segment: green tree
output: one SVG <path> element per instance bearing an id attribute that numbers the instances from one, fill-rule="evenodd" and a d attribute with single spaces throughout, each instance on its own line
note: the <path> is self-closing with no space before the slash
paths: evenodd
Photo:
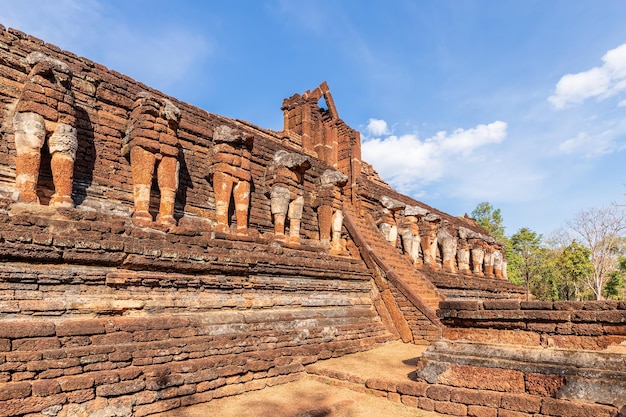
<path id="1" fill-rule="evenodd" d="M 496 209 L 488 202 L 483 202 L 478 204 L 476 208 L 472 211 L 471 216 L 476 220 L 477 224 L 487 231 L 493 237 L 501 241 L 505 239 L 505 230 L 500 208 Z"/>
<path id="2" fill-rule="evenodd" d="M 583 291 L 587 282 L 594 273 L 594 267 L 590 259 L 592 254 L 589 249 L 579 243 L 574 239 L 569 245 L 561 250 L 554 259 L 554 272 L 556 292 L 556 299 L 563 300 L 579 300 L 583 298 Z"/>
<path id="3" fill-rule="evenodd" d="M 543 255 L 541 249 L 542 236 L 527 228 L 521 228 L 518 232 L 512 235 L 510 239 L 512 251 L 517 255 L 516 260 L 519 276 L 522 280 L 527 290 L 527 300 L 530 296 L 531 290 L 531 283 L 537 280 L 540 274 Z"/>
<path id="4" fill-rule="evenodd" d="M 488 202 L 482 202 L 477 205 L 475 209 L 471 212 L 471 216 L 476 222 L 482 228 L 499 242 L 504 245 L 504 254 L 507 261 L 507 276 L 510 281 L 516 284 L 523 284 L 524 281 L 521 275 L 519 267 L 521 260 L 512 248 L 511 241 L 505 234 L 505 227 L 503 224 L 503 219 L 499 208 L 495 208 Z"/>
<path id="5" fill-rule="evenodd" d="M 624 275 L 626 274 L 626 257 L 621 256 L 619 260 L 619 267 L 614 271 L 610 275 L 609 279 L 605 285 L 603 292 L 604 297 L 608 299 L 615 299 L 617 300 L 626 298 L 626 291 L 624 279 Z"/>
<path id="6" fill-rule="evenodd" d="M 621 241 L 626 231 L 626 208 L 614 204 L 608 207 L 594 208 L 578 213 L 568 224 L 572 234 L 580 238 L 583 245 L 589 249 L 591 262 L 594 268 L 592 273 L 585 282 L 593 292 L 595 299 L 602 299 L 604 286 L 613 271 L 617 269 Z"/>

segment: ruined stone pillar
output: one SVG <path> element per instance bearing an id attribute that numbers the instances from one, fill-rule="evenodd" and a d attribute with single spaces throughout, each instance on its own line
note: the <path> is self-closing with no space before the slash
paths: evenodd
<path id="1" fill-rule="evenodd" d="M 158 223 L 169 225 L 177 224 L 174 218 L 175 198 L 178 190 L 179 164 L 177 158 L 169 156 L 164 156 L 158 165 L 157 174 L 157 182 L 160 192 L 160 199 L 159 212 L 156 219 Z"/>
<path id="2" fill-rule="evenodd" d="M 494 266 L 493 267 L 495 278 L 500 279 L 504 279 L 502 270 L 503 264 L 503 255 L 501 251 L 499 250 L 495 250 L 493 254 L 493 262 Z"/>
<path id="3" fill-rule="evenodd" d="M 331 233 L 332 226 L 333 210 L 332 206 L 328 205 L 323 205 L 318 208 L 318 218 L 319 230 L 320 242 L 324 245 L 330 245 Z"/>
<path id="4" fill-rule="evenodd" d="M 74 98 L 71 88 L 72 72 L 67 64 L 38 52 L 33 52 L 27 56 L 26 60 L 32 67 L 17 102 L 13 122 L 14 135 L 16 151 L 16 187 L 15 198 L 18 202 L 39 204 L 39 199 L 36 192 L 40 166 L 42 148 L 48 135 L 48 148 L 51 155 L 51 169 L 55 191 L 49 204 L 56 207 L 73 207 L 72 193 L 74 164 L 78 145 L 74 104 Z"/>
<path id="5" fill-rule="evenodd" d="M 214 130 L 213 139 L 214 145 L 209 155 L 209 173 L 213 175 L 213 186 L 215 194 L 217 232 L 230 233 L 229 219 L 230 201 L 232 196 L 235 205 L 236 225 L 236 234 L 243 235 L 248 235 L 248 219 L 251 184 L 250 162 L 252 143 L 252 137 L 245 134 L 226 125 L 221 125 Z"/>
<path id="6" fill-rule="evenodd" d="M 421 245 L 424 263 L 424 264 L 436 269 L 438 267 L 437 262 L 437 232 L 441 219 L 438 215 L 432 214 L 428 214 L 421 219 L 419 226 L 421 241 Z"/>
<path id="7" fill-rule="evenodd" d="M 393 215 L 390 210 L 384 208 L 381 212 L 381 216 L 378 225 L 379 229 L 387 241 L 395 247 L 397 242 L 398 234 L 398 229 L 394 219 Z"/>
<path id="8" fill-rule="evenodd" d="M 471 274 L 470 265 L 470 249 L 466 239 L 459 239 L 457 246 L 457 264 L 459 272 L 465 274 Z"/>
<path id="9" fill-rule="evenodd" d="M 169 226 L 177 224 L 174 215 L 175 198 L 178 188 L 179 165 L 178 158 L 178 144 L 177 131 L 181 114 L 180 110 L 167 99 L 158 99 L 148 92 L 141 92 L 137 96 L 132 109 L 126 135 L 122 144 L 122 154 L 130 159 L 134 196 L 134 206 L 133 221 L 140 225 L 148 225 L 153 221 L 150 212 L 150 195 L 155 166 L 157 170 L 157 182 L 161 196 L 157 218 L 157 222 L 163 225 Z"/>
<path id="10" fill-rule="evenodd" d="M 491 245 L 486 245 L 486 247 L 484 257 L 484 272 L 485 276 L 489 278 L 493 278 L 494 276 L 494 260 L 493 253 L 494 255 L 493 249 L 489 246 Z"/>
<path id="11" fill-rule="evenodd" d="M 484 246 L 484 241 L 481 239 L 470 239 L 471 253 L 472 271 L 474 275 L 484 276 L 483 267 L 485 253 Z"/>
<path id="12" fill-rule="evenodd" d="M 437 233 L 437 240 L 441 251 L 442 265 L 443 270 L 449 272 L 456 272 L 456 263 L 457 241 L 456 237 L 451 234 L 446 228 L 441 228 Z"/>
<path id="13" fill-rule="evenodd" d="M 331 249 L 331 253 L 336 254 L 345 253 L 345 242 L 342 242 L 341 236 L 343 223 L 343 214 L 342 210 L 336 210 L 332 218 L 332 232 Z"/>
<path id="14" fill-rule="evenodd" d="M 318 189 L 318 199 L 319 203 L 318 212 L 319 234 L 321 244 L 332 248 L 339 244 L 337 240 L 341 238 L 341 231 L 343 219 L 343 214 L 338 208 L 333 215 L 333 206 L 336 200 L 341 198 L 341 188 L 345 186 L 347 182 L 347 176 L 340 172 L 328 169 L 320 176 L 320 181 Z M 333 245 L 331 245 L 331 236 Z"/>
<path id="15" fill-rule="evenodd" d="M 156 158 L 155 154 L 139 146 L 135 146 L 130 151 L 130 156 L 131 172 L 133 183 L 134 207 L 133 219 L 139 223 L 148 223 L 152 221 L 152 217 L 149 212 L 150 204 L 150 194 L 154 168 L 156 162 Z"/>
<path id="16" fill-rule="evenodd" d="M 274 234 L 279 239 L 285 239 L 285 222 L 288 215 L 289 223 L 289 242 L 300 243 L 300 228 L 304 202 L 304 174 L 311 166 L 309 157 L 301 154 L 278 150 L 275 155 L 272 162 L 266 171 L 264 184 L 270 188 L 269 192 L 271 212 L 274 223 Z"/>

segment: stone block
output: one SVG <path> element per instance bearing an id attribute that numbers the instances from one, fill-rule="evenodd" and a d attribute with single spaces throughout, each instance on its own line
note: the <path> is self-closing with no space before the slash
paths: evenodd
<path id="1" fill-rule="evenodd" d="M 541 339 L 540 335 L 538 333 L 526 331 L 518 330 L 502 330 L 498 332 L 496 340 L 500 343 L 505 344 L 514 344 L 526 346 L 536 346 L 540 345 Z M 494 339 L 490 340 L 493 341 Z"/>
<path id="2" fill-rule="evenodd" d="M 95 397 L 95 391 L 92 389 L 84 389 L 82 390 L 72 391 L 67 393 L 67 401 L 70 403 L 76 403 L 80 404 L 94 399 Z"/>
<path id="3" fill-rule="evenodd" d="M 451 388 L 450 401 L 470 405 L 476 405 L 495 408 L 499 408 L 502 394 L 497 392 L 471 389 L 457 388 Z"/>
<path id="4" fill-rule="evenodd" d="M 87 375 L 67 376 L 63 377 L 58 380 L 61 390 L 65 392 L 69 391 L 82 390 L 94 387 L 94 377 L 90 375 L 86 374 Z"/>
<path id="5" fill-rule="evenodd" d="M 467 406 L 463 404 L 441 401 L 435 401 L 435 409 L 434 411 L 448 415 L 455 416 L 467 416 Z"/>
<path id="6" fill-rule="evenodd" d="M 565 400 L 560 400 L 547 398 L 542 401 L 541 414 L 553 417 L 616 417 L 617 413 L 616 408 L 607 406 L 588 404 L 581 402 L 577 402 Z"/>
<path id="7" fill-rule="evenodd" d="M 432 385 L 427 388 L 426 393 L 427 397 L 436 401 L 446 401 L 446 402 L 450 400 L 450 388 L 442 385 Z"/>
<path id="8" fill-rule="evenodd" d="M 407 406 L 416 408 L 418 405 L 418 398 L 415 397 L 410 395 L 401 395 L 401 403 Z"/>
<path id="9" fill-rule="evenodd" d="M 595 311 L 588 311 L 576 310 L 578 311 L 573 311 L 571 314 L 571 318 L 572 322 L 576 323 L 581 322 L 591 322 L 595 323 L 597 320 L 597 312 Z"/>
<path id="10" fill-rule="evenodd" d="M 367 380 L 365 384 L 367 388 L 375 389 L 377 390 L 389 392 L 397 392 L 396 383 L 392 381 L 388 380 L 380 379 L 376 378 L 372 378 Z"/>
<path id="11" fill-rule="evenodd" d="M 159 401 L 154 403 L 137 406 L 134 411 L 133 417 L 143 417 L 152 414 L 160 413 L 174 409 L 180 407 L 181 401 L 179 398 L 174 398 L 163 401 Z"/>
<path id="12" fill-rule="evenodd" d="M 0 383 L 0 401 L 3 401 L 15 399 L 25 398 L 31 395 L 32 390 L 32 386 L 31 382 L 24 381 L 22 382 L 18 382 Z"/>
<path id="13" fill-rule="evenodd" d="M 599 336 L 603 334 L 603 329 L 601 324 L 587 323 L 576 323 L 572 330 L 574 334 L 581 336 Z"/>
<path id="14" fill-rule="evenodd" d="M 96 387 L 96 395 L 100 397 L 114 397 L 122 395 L 130 394 L 141 391 L 146 387 L 146 383 L 142 380 L 132 380 L 128 381 L 124 381 L 112 384 L 103 385 Z"/>
<path id="15" fill-rule="evenodd" d="M 15 321 L 5 320 L 0 327 L 0 338 L 14 339 L 38 337 L 55 336 L 55 328 L 53 323 L 48 321 L 37 321 L 39 322 L 16 320 Z"/>
<path id="16" fill-rule="evenodd" d="M 598 321 L 605 323 L 617 324 L 618 323 L 622 324 L 626 324 L 626 311 L 622 310 L 610 310 L 606 311 L 601 311 L 597 312 L 596 316 Z"/>
<path id="17" fill-rule="evenodd" d="M 416 397 L 422 397 L 426 396 L 426 391 L 430 384 L 423 382 L 415 382 L 411 381 L 409 382 L 401 382 L 397 384 L 396 389 L 398 393 L 405 395 Z"/>
<path id="18" fill-rule="evenodd" d="M 523 393 L 525 389 L 523 374 L 517 371 L 495 368 L 491 368 L 462 365 L 451 365 L 449 369 L 438 376 L 438 383 L 456 387 L 503 392 Z"/>
<path id="19" fill-rule="evenodd" d="M 465 301 L 460 300 L 456 301 L 441 301 L 439 304 L 439 310 L 463 310 L 476 311 L 481 309 L 481 303 L 478 301 Z"/>
<path id="20" fill-rule="evenodd" d="M 502 395 L 501 404 L 501 408 L 509 410 L 518 411 L 528 413 L 539 413 L 541 406 L 541 398 L 529 395 L 523 394 L 510 394 L 506 393 Z"/>
<path id="21" fill-rule="evenodd" d="M 554 397 L 558 391 L 565 383 L 565 377 L 560 375 L 549 375 L 533 373 L 525 374 L 526 393 L 544 397 Z"/>
<path id="22" fill-rule="evenodd" d="M 483 308 L 486 310 L 516 310 L 520 309 L 520 302 L 517 300 L 483 300 Z"/>
<path id="23" fill-rule="evenodd" d="M 538 332 L 541 333 L 555 333 L 556 329 L 556 323 L 546 323 L 534 322 L 531 322 L 527 323 L 527 330 Z"/>
<path id="24" fill-rule="evenodd" d="M 100 320 L 94 319 L 87 319 L 83 320 L 70 320 L 58 322 L 55 327 L 56 331 L 56 335 L 60 337 L 65 336 L 71 336 L 92 335 L 105 333 L 104 323 Z"/>
<path id="25" fill-rule="evenodd" d="M 418 401 L 418 408 L 419 408 L 426 411 L 434 411 L 435 407 L 435 401 L 429 398 L 419 398 Z"/>
<path id="26" fill-rule="evenodd" d="M 36 380 L 32 382 L 32 395 L 38 397 L 43 397 L 58 394 L 61 390 L 59 382 L 55 380 L 46 379 L 44 380 Z"/>
<path id="27" fill-rule="evenodd" d="M 44 337 L 42 338 L 37 338 L 19 339 L 13 340 L 12 345 L 12 350 L 17 351 L 39 351 L 48 350 L 59 349 L 61 345 L 59 339 L 55 337 Z"/>
<path id="28" fill-rule="evenodd" d="M 146 389 L 157 391 L 166 388 L 174 386 L 178 386 L 183 385 L 185 381 L 183 375 L 179 374 L 171 374 L 167 375 L 162 375 L 164 376 L 146 378 Z"/>
<path id="29" fill-rule="evenodd" d="M 36 413 L 51 407 L 64 404 L 67 400 L 67 395 L 62 393 L 44 397 L 32 397 L 8 400 L 3 403 L 0 409 L 0 417 L 28 415 L 30 413 Z"/>
<path id="30" fill-rule="evenodd" d="M 498 417 L 498 409 L 494 408 L 475 405 L 470 405 L 467 409 L 467 415 L 470 417 Z"/>
<path id="31" fill-rule="evenodd" d="M 626 336 L 626 325 L 622 324 L 620 325 L 603 325 L 603 330 L 605 334 L 610 335 L 622 336 Z M 0 339 L 0 341 L 0 347 L 2 344 Z M 0 350 L 1 352 L 1 347 Z"/>
<path id="32" fill-rule="evenodd" d="M 516 411 L 502 409 L 498 411 L 498 417 L 535 417 L 535 415 Z"/>

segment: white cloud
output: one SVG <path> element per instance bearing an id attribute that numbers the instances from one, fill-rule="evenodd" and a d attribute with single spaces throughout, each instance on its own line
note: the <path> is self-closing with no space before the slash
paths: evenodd
<path id="1" fill-rule="evenodd" d="M 367 162 L 372 164 L 382 177 L 403 192 L 417 192 L 421 186 L 441 179 L 454 172 L 458 172 L 459 165 L 471 163 L 470 159 L 473 153 L 477 148 L 502 142 L 507 134 L 507 124 L 501 121 L 497 121 L 486 125 L 480 125 L 470 129 L 458 129 L 450 133 L 443 131 L 425 140 L 420 140 L 417 134 L 393 135 L 383 138 L 370 139 L 365 137 L 362 145 L 363 159 Z"/>
<path id="2" fill-rule="evenodd" d="M 573 74 L 566 74 L 557 83 L 554 94 L 547 99 L 558 109 L 560 109 L 570 106 L 579 104 L 592 97 L 596 97 L 603 99 L 618 94 L 626 89 L 626 42 L 618 47 L 607 52 L 602 58 L 604 64 L 600 67 L 595 67 L 589 70 Z"/>
<path id="3" fill-rule="evenodd" d="M 604 134 L 593 136 L 585 132 L 581 132 L 576 136 L 562 142 L 559 146 L 559 151 L 565 154 L 581 154 L 587 157 L 590 157 L 609 153 L 613 151 L 613 146 L 609 132 L 605 132 Z"/>
<path id="4" fill-rule="evenodd" d="M 387 124 L 385 120 L 370 118 L 367 127 L 367 132 L 372 135 L 377 136 L 388 135 L 390 132 Z"/>

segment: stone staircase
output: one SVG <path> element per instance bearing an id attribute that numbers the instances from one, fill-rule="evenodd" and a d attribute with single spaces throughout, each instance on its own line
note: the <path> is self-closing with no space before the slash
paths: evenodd
<path id="1" fill-rule="evenodd" d="M 365 257 L 371 257 L 375 264 L 386 276 L 389 281 L 393 284 L 430 319 L 435 322 L 431 317 L 436 318 L 435 312 L 440 302 L 446 299 L 429 280 L 424 277 L 398 249 L 393 247 L 384 237 L 376 227 L 374 221 L 367 212 L 363 217 L 352 205 L 345 205 L 344 209 L 345 223 L 348 230 Z"/>

